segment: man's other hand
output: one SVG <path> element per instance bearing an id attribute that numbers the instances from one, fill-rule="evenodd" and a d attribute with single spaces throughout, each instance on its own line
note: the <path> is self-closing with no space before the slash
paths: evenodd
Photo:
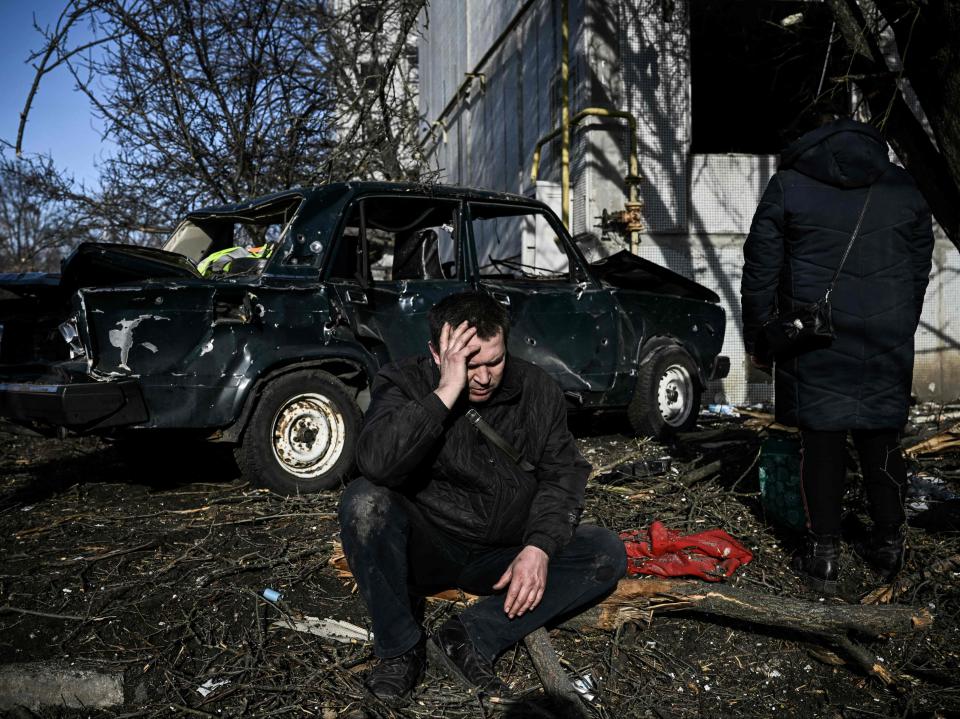
<path id="1" fill-rule="evenodd" d="M 520 616 L 536 607 L 542 599 L 546 583 L 549 558 L 545 552 L 536 546 L 528 545 L 522 549 L 492 589 L 498 591 L 509 586 L 504 603 L 504 611 L 511 619 Z"/>
<path id="2" fill-rule="evenodd" d="M 480 350 L 480 343 L 475 341 L 477 330 L 465 321 L 455 328 L 451 327 L 449 323 L 444 324 L 441 332 L 439 349 L 431 346 L 431 353 L 440 370 L 440 380 L 435 392 L 449 409 L 454 405 L 467 384 L 467 368 L 470 357 Z"/>

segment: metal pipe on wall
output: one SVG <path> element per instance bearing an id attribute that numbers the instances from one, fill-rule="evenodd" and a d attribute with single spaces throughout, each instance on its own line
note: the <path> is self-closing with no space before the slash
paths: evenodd
<path id="1" fill-rule="evenodd" d="M 537 0 L 527 0 L 520 8 L 501 33 L 484 53 L 471 72 L 464 73 L 465 79 L 457 89 L 455 94 L 441 111 L 433 123 L 442 122 L 448 113 L 462 100 L 473 81 L 479 78 L 484 82 L 484 75 L 481 71 L 486 63 L 506 40 Z"/>
<path id="2" fill-rule="evenodd" d="M 636 186 L 639 181 L 639 164 L 636 139 L 637 121 L 630 112 L 600 108 L 587 108 L 578 112 L 571 118 L 569 83 L 569 51 L 570 33 L 569 0 L 560 0 L 560 18 L 561 52 L 560 63 L 561 115 L 560 126 L 541 138 L 535 145 L 531 178 L 534 184 L 538 175 L 542 146 L 559 134 L 561 138 L 561 219 L 566 227 L 570 227 L 570 157 L 571 129 L 587 116 L 615 117 L 627 120 L 629 127 L 628 173 L 624 179 L 628 193 L 628 207 L 639 219 L 639 206 Z M 446 138 L 446 124 L 443 119 L 465 97 L 471 83 L 479 79 L 483 89 L 486 77 L 481 71 L 484 66 L 515 29 L 537 0 L 526 0 L 505 28 L 485 52 L 471 72 L 465 73 L 465 79 L 431 126 L 426 136 L 431 136 L 438 124 L 442 130 L 444 142 Z M 635 242 L 631 238 L 631 249 Z"/>
<path id="3" fill-rule="evenodd" d="M 570 228 L 569 216 L 570 196 L 570 109 L 569 86 L 569 0 L 561 0 L 561 65 L 560 69 L 561 91 L 561 121 L 560 125 L 561 139 L 561 199 L 562 221 L 565 227 Z"/>
<path id="4" fill-rule="evenodd" d="M 628 174 L 624 177 L 624 181 L 628 188 L 628 197 L 630 202 L 637 202 L 637 184 L 639 180 L 639 163 L 636 136 L 638 123 L 635 117 L 627 111 L 594 107 L 578 111 L 568 123 L 567 133 L 581 121 L 588 116 L 611 117 L 625 119 L 629 124 L 628 151 Z M 532 183 L 536 183 L 538 178 L 541 153 L 543 145 L 552 140 L 563 131 L 562 127 L 553 130 L 539 139 L 535 145 L 530 178 Z"/>

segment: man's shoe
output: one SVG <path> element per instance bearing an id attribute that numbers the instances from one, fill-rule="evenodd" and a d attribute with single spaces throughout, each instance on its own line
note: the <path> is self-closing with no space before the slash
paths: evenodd
<path id="1" fill-rule="evenodd" d="M 805 548 L 792 557 L 791 569 L 803 579 L 810 590 L 826 596 L 835 596 L 838 588 L 840 537 L 827 535 L 821 536 L 810 533 L 807 537 Z"/>
<path id="2" fill-rule="evenodd" d="M 511 691 L 495 674 L 491 663 L 483 658 L 477 651 L 465 627 L 459 617 L 453 617 L 445 622 L 431 637 L 431 657 L 437 659 L 447 670 L 451 676 L 469 689 L 475 689 L 478 693 L 496 701 L 511 701 Z"/>
<path id="3" fill-rule="evenodd" d="M 891 581 L 904 566 L 905 554 L 905 527 L 901 525 L 876 525 L 864 540 L 853 543 L 854 551 L 862 558 L 887 582 Z"/>
<path id="4" fill-rule="evenodd" d="M 425 639 L 421 639 L 416 646 L 399 656 L 387 659 L 380 659 L 378 663 L 371 671 L 366 680 L 367 688 L 381 700 L 390 701 L 401 699 L 409 693 L 417 684 L 423 671 L 426 661 Z"/>

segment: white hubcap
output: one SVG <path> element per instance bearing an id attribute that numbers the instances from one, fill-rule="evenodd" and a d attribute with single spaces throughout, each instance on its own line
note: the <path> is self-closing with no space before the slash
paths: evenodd
<path id="1" fill-rule="evenodd" d="M 681 426 L 689 417 L 692 409 L 692 383 L 689 373 L 683 366 L 674 364 L 668 367 L 661 377 L 658 384 L 657 393 L 658 408 L 661 416 L 668 425 L 675 427 Z"/>
<path id="2" fill-rule="evenodd" d="M 321 394 L 310 393 L 295 396 L 279 409 L 273 421 L 272 445 L 274 456 L 285 470 L 301 478 L 310 479 L 328 472 L 341 456 L 344 447 L 345 435 L 343 416 L 329 399 Z"/>

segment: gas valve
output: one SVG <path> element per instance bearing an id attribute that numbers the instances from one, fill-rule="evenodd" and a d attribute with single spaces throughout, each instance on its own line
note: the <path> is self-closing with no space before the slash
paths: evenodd
<path id="1" fill-rule="evenodd" d="M 600 218 L 600 225 L 603 239 L 608 239 L 607 235 L 611 232 L 628 237 L 630 233 L 643 231 L 644 228 L 641 211 L 643 203 L 639 201 L 633 202 L 627 201 L 625 205 L 625 209 L 611 212 L 604 209 Z"/>

